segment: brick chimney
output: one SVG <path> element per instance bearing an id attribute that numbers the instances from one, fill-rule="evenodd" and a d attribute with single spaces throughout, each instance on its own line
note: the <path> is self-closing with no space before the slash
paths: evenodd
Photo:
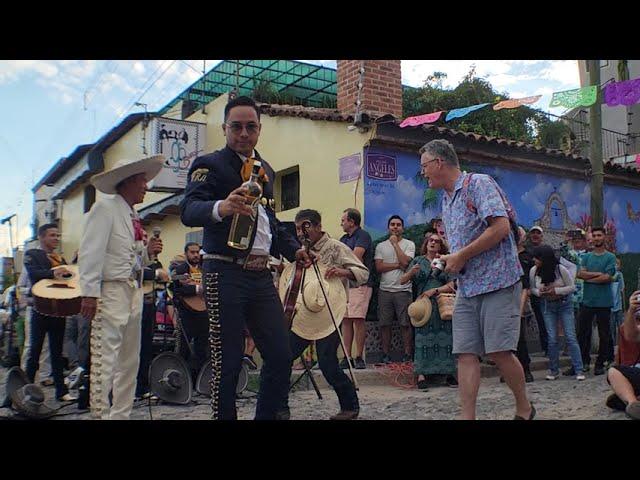
<path id="1" fill-rule="evenodd" d="M 358 86 L 360 79 L 360 66 L 364 64 L 363 86 L 360 95 L 360 111 L 379 114 L 391 114 L 398 118 L 402 118 L 402 95 L 401 72 L 401 60 L 337 60 L 337 107 L 340 112 L 351 114 L 356 112 L 356 101 L 358 97 Z"/>

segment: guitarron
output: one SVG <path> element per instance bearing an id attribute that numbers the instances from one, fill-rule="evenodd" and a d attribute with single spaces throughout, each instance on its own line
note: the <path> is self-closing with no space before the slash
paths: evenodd
<path id="1" fill-rule="evenodd" d="M 81 300 L 82 294 L 79 283 L 79 276 L 78 267 L 74 265 L 62 265 L 53 269 L 65 268 L 73 273 L 60 279 L 44 279 L 37 282 L 32 289 L 32 294 L 34 301 L 34 309 L 42 315 L 58 317 L 64 317 L 74 315 L 79 313 L 81 308 Z"/>

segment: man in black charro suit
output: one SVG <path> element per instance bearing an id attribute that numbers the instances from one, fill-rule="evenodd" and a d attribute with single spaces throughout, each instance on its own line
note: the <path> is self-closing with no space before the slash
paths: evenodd
<path id="1" fill-rule="evenodd" d="M 230 101 L 225 108 L 223 129 L 226 140 L 226 147 L 213 153 L 196 158 L 189 172 L 184 199 L 181 204 L 181 220 L 187 226 L 204 227 L 203 250 L 204 287 L 209 319 L 211 355 L 213 371 L 212 386 L 212 411 L 214 419 L 236 419 L 235 390 L 241 366 L 244 343 L 243 329 L 247 324 L 264 361 L 261 372 L 260 388 L 255 419 L 279 419 L 279 406 L 286 404 L 290 374 L 290 352 L 282 305 L 272 279 L 268 263 L 269 255 L 279 259 L 280 254 L 292 262 L 296 256 L 309 265 L 308 257 L 299 248 L 298 240 L 288 232 L 275 217 L 273 191 L 274 171 L 254 148 L 258 141 L 261 127 L 259 110 L 254 101 L 247 97 L 239 97 Z M 248 249 L 241 250 L 228 247 L 227 242 L 234 214 L 250 215 L 252 210 L 246 203 L 240 186 L 243 181 L 242 171 L 250 171 L 252 158 L 259 160 L 264 171 L 261 177 L 264 198 L 258 208 L 257 222 Z"/>

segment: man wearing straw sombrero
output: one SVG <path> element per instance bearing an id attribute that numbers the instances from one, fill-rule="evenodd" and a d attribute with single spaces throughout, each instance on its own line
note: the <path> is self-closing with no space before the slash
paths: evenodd
<path id="1" fill-rule="evenodd" d="M 154 156 L 135 161 L 119 160 L 112 169 L 92 177 L 91 182 L 99 192 L 111 195 L 97 201 L 88 214 L 79 252 L 80 283 L 83 294 L 81 314 L 91 325 L 90 406 L 92 414 L 97 419 L 128 419 L 133 405 L 140 358 L 141 316 L 143 304 L 142 277 L 144 267 L 151 263 L 151 259 L 163 250 L 160 238 L 150 237 L 145 246 L 144 233 L 134 205 L 142 203 L 147 189 L 147 183 L 161 171 L 164 156 Z M 108 399 L 112 391 L 112 405 Z"/>
<path id="2" fill-rule="evenodd" d="M 292 361 L 299 357 L 311 342 L 315 340 L 318 357 L 318 362 L 323 375 L 334 390 L 339 400 L 340 411 L 329 418 L 333 420 L 352 420 L 358 417 L 360 408 L 357 393 L 357 384 L 350 365 L 348 366 L 351 379 L 340 368 L 337 355 L 338 346 L 346 358 L 348 350 L 340 331 L 340 325 L 347 310 L 348 289 L 365 284 L 369 277 L 369 271 L 348 246 L 336 239 L 332 239 L 322 228 L 320 213 L 316 210 L 307 209 L 297 212 L 295 219 L 296 231 L 301 242 L 308 241 L 310 255 L 318 261 L 313 268 L 309 268 L 304 274 L 289 337 Z M 290 278 L 295 272 L 295 264 L 289 264 L 282 273 L 280 288 L 280 295 L 284 298 Z M 284 404 L 283 411 L 288 411 L 288 405 Z"/>

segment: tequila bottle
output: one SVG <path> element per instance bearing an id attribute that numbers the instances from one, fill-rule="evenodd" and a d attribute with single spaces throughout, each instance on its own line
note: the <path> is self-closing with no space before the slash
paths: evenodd
<path id="1" fill-rule="evenodd" d="M 241 185 L 249 191 L 245 196 L 245 202 L 252 207 L 252 215 L 245 215 L 235 214 L 232 222 L 227 244 L 234 249 L 245 250 L 249 248 L 253 231 L 256 227 L 258 214 L 258 207 L 262 194 L 262 188 L 258 180 L 261 162 L 255 159 L 250 179 Z"/>

